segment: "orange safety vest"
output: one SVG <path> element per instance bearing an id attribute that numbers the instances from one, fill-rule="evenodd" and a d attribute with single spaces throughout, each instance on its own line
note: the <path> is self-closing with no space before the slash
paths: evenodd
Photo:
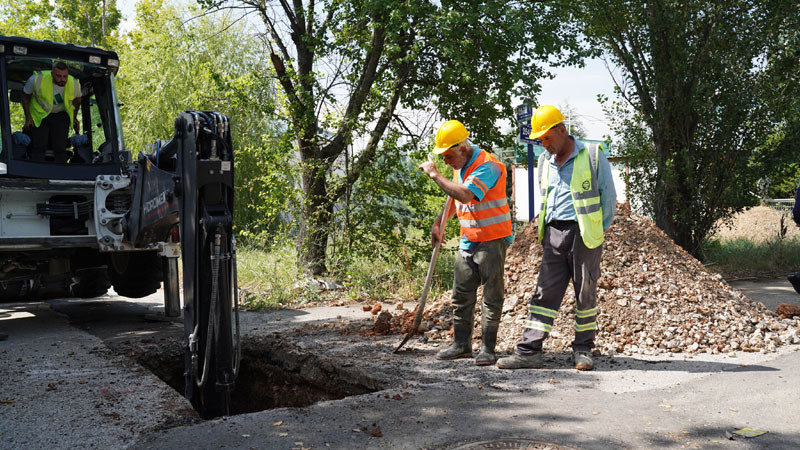
<path id="1" fill-rule="evenodd" d="M 495 185 L 490 190 L 477 177 L 471 180 L 485 193 L 481 202 L 474 199 L 466 204 L 456 201 L 456 211 L 461 227 L 461 235 L 466 237 L 470 242 L 484 242 L 507 237 L 512 234 L 512 227 L 511 216 L 506 193 L 506 173 L 505 166 L 489 153 L 481 149 L 479 154 L 463 174 L 464 182 L 468 181 L 472 172 L 484 163 L 497 164 L 500 169 L 500 176 Z M 454 182 L 459 183 L 457 170 L 454 174 Z"/>

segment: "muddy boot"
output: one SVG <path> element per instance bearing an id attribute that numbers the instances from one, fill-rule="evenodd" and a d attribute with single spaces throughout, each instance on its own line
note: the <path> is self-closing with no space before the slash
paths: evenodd
<path id="1" fill-rule="evenodd" d="M 450 360 L 468 357 L 472 357 L 472 349 L 471 340 L 472 324 L 468 322 L 454 322 L 454 342 L 448 347 L 438 352 L 435 357 L 440 360 Z"/>
<path id="2" fill-rule="evenodd" d="M 497 340 L 498 326 L 489 325 L 483 328 L 482 333 L 482 343 L 480 353 L 476 356 L 475 361 L 477 366 L 492 365 L 496 363 L 497 359 L 495 352 L 495 348 Z"/>
<path id="3" fill-rule="evenodd" d="M 543 355 L 541 351 L 528 355 L 523 355 L 517 354 L 499 359 L 497 362 L 497 367 L 501 369 L 539 368 L 543 366 Z"/>
<path id="4" fill-rule="evenodd" d="M 578 350 L 580 351 L 573 351 L 573 359 L 574 367 L 578 370 L 584 371 L 588 371 L 593 370 L 594 366 L 593 361 L 591 357 L 591 353 L 588 351 Z"/>

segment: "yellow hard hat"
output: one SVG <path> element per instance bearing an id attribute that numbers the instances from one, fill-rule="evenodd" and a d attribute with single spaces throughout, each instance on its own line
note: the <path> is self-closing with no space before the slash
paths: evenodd
<path id="1" fill-rule="evenodd" d="M 451 147 L 459 143 L 468 138 L 470 134 L 462 123 L 457 120 L 449 120 L 440 126 L 436 134 L 436 146 L 433 153 L 438 155 L 444 153 Z"/>
<path id="2" fill-rule="evenodd" d="M 551 105 L 543 105 L 535 110 L 531 118 L 531 123 L 532 131 L 530 135 L 530 139 L 537 139 L 546 133 L 552 127 L 564 121 L 564 116 L 558 109 Z"/>

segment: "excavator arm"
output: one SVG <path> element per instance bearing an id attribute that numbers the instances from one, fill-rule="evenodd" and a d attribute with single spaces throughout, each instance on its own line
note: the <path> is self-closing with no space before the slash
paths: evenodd
<path id="1" fill-rule="evenodd" d="M 131 238 L 138 246 L 160 241 L 179 223 L 183 273 L 183 304 L 185 364 L 185 395 L 201 415 L 206 418 L 229 414 L 229 401 L 239 367 L 240 353 L 238 326 L 238 307 L 235 262 L 235 240 L 233 234 L 234 158 L 229 119 L 216 112 L 189 111 L 181 114 L 175 121 L 175 133 L 171 141 L 154 143 L 152 152 L 141 154 L 134 177 L 140 189 L 134 189 L 136 213 L 130 216 Z"/>

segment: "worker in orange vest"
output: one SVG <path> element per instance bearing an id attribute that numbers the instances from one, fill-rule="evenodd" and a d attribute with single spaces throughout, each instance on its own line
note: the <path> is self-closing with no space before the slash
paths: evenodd
<path id="1" fill-rule="evenodd" d="M 506 168 L 494 155 L 469 142 L 469 133 L 463 124 L 456 120 L 449 120 L 437 130 L 434 153 L 443 156 L 445 163 L 454 169 L 453 181 L 440 174 L 431 160 L 419 166 L 443 191 L 455 201 L 445 215 L 444 223 L 457 213 L 460 224 L 461 238 L 455 263 L 452 299 L 455 307 L 453 322 L 454 343 L 436 354 L 436 359 L 449 360 L 472 356 L 472 333 L 478 285 L 483 285 L 482 322 L 482 347 L 475 359 L 477 365 L 494 365 L 496 360 L 495 348 L 504 299 L 504 264 L 507 248 L 513 240 L 511 217 L 506 192 Z M 432 227 L 432 245 L 442 238 L 441 214 Z"/>

